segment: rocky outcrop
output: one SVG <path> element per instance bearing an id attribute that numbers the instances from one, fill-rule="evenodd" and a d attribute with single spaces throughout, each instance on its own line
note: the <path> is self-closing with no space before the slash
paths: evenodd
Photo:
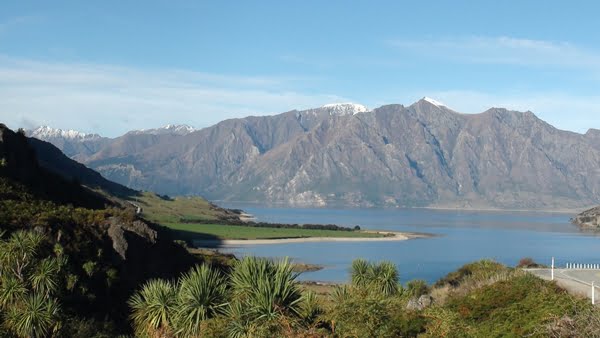
<path id="1" fill-rule="evenodd" d="M 116 218 L 112 217 L 109 221 L 108 235 L 112 241 L 113 248 L 123 260 L 127 260 L 127 251 L 129 247 L 127 239 L 128 236 L 138 236 L 143 240 L 151 244 L 155 244 L 157 239 L 157 232 L 149 227 L 149 226 L 140 220 L 136 220 L 131 223 L 125 223 Z"/>
<path id="2" fill-rule="evenodd" d="M 600 228 L 600 206 L 585 211 L 579 214 L 574 218 L 572 220 L 573 223 L 582 227 L 587 228 Z"/>
<path id="3" fill-rule="evenodd" d="M 418 298 L 413 298 L 409 300 L 407 304 L 406 309 L 412 311 L 420 311 L 425 309 L 429 307 L 433 304 L 433 298 L 429 295 L 423 295 Z"/>

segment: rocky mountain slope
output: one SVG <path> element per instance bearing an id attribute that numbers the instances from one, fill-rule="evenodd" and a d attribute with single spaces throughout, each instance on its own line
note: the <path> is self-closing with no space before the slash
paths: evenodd
<path id="1" fill-rule="evenodd" d="M 146 189 L 169 194 L 199 194 L 214 200 L 262 202 L 302 206 L 410 206 L 530 209 L 579 208 L 600 203 L 600 136 L 594 129 L 584 135 L 559 130 L 539 119 L 531 112 L 522 113 L 494 107 L 480 114 L 461 114 L 432 99 L 425 98 L 409 106 L 387 105 L 371 110 L 356 104 L 336 104 L 303 111 L 292 111 L 277 115 L 226 120 L 211 127 L 186 133 L 149 134 L 132 132 L 110 141 L 94 154 L 79 153 L 72 156 L 92 167 L 110 179 L 136 189 Z"/>

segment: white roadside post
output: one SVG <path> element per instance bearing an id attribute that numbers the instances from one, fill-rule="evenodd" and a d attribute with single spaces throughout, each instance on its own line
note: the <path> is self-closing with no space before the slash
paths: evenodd
<path id="1" fill-rule="evenodd" d="M 592 289 L 592 305 L 595 305 L 595 291 L 594 282 L 591 283 Z"/>
<path id="2" fill-rule="evenodd" d="M 551 280 L 554 280 L 554 257 L 552 257 L 551 270 Z"/>

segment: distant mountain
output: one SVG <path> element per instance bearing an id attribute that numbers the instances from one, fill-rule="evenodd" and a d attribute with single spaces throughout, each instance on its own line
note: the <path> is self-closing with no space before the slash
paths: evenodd
<path id="1" fill-rule="evenodd" d="M 410 106 L 388 105 L 371 110 L 358 104 L 334 104 L 302 111 L 295 110 L 276 115 L 226 120 L 211 127 L 182 134 L 165 134 L 131 132 L 110 141 L 94 154 L 82 157 L 74 156 L 110 179 L 136 189 L 146 189 L 169 194 L 199 194 L 214 200 L 258 202 L 302 206 L 382 206 L 535 209 L 580 208 L 600 203 L 600 132 L 592 130 L 585 135 L 559 130 L 536 117 L 533 113 L 494 108 L 479 114 L 461 114 L 430 98 L 424 98 Z"/>
<path id="2" fill-rule="evenodd" d="M 67 130 L 57 129 L 46 126 L 42 126 L 32 130 L 26 131 L 27 136 L 46 141 L 52 143 L 68 156 L 81 161 L 85 158 L 97 152 L 110 142 L 110 139 L 101 136 L 97 134 L 88 134 L 72 130 Z"/>
<path id="3" fill-rule="evenodd" d="M 98 134 L 89 134 L 83 133 L 73 130 L 65 130 L 53 128 L 46 126 L 41 126 L 29 132 L 29 136 L 42 139 L 59 139 L 79 141 L 94 140 L 102 139 Z"/>

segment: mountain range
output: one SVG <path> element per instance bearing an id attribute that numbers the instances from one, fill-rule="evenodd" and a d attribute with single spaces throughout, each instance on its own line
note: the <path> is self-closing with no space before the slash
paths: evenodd
<path id="1" fill-rule="evenodd" d="M 518 112 L 500 108 L 492 108 L 479 114 L 461 114 L 432 99 L 424 98 L 409 106 L 394 104 L 372 109 L 349 103 L 327 105 L 316 109 L 295 110 L 271 116 L 254 116 L 223 121 L 213 126 L 197 130 L 187 126 L 167 126 L 162 128 L 129 132 L 119 137 L 111 138 L 43 127 L 27 133 L 32 136 L 52 143 L 72 158 L 99 172 L 108 179 L 135 189 L 150 190 L 169 195 L 201 195 L 212 200 L 308 206 L 497 208 L 504 209 L 579 209 L 600 203 L 600 131 L 592 129 L 585 134 L 559 130 L 538 118 L 531 112 Z"/>

